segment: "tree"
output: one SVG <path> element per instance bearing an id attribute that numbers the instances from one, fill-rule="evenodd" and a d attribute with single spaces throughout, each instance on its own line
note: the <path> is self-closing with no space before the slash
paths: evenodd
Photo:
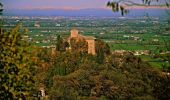
<path id="1" fill-rule="evenodd" d="M 97 55 L 96 59 L 98 63 L 102 64 L 104 62 L 105 56 L 109 55 L 110 53 L 110 48 L 108 44 L 99 39 L 97 39 L 95 45 L 96 43 L 96 48 L 95 46 L 96 52 L 96 57 Z"/>
<path id="2" fill-rule="evenodd" d="M 153 6 L 160 7 L 165 6 L 169 7 L 170 1 L 166 0 L 112 0 L 114 1 L 109 1 L 107 4 L 108 7 L 112 8 L 112 11 L 115 12 L 121 11 L 122 17 L 123 15 L 128 13 L 128 9 L 127 8 L 134 6 L 139 6 L 144 7 Z M 154 3 L 157 2 L 157 4 Z"/>
<path id="3" fill-rule="evenodd" d="M 33 81 L 33 77 L 32 77 L 34 70 L 34 64 L 32 60 L 32 56 L 29 51 L 30 51 L 29 49 L 30 45 L 25 41 L 22 41 L 21 38 L 22 38 L 20 34 L 21 30 L 18 29 L 20 29 L 20 25 L 18 25 L 9 32 L 6 31 L 1 28 L 0 39 L 0 85 L 0 99 L 4 100 L 5 99 L 23 99 L 28 95 L 31 89 Z"/>
<path id="4" fill-rule="evenodd" d="M 3 9 L 3 5 L 0 1 L 0 14 L 2 14 Z"/>
<path id="5" fill-rule="evenodd" d="M 79 39 L 71 38 L 70 40 L 70 44 L 72 52 L 77 52 L 82 54 L 86 54 L 88 51 L 88 43 L 84 40 L 86 39 Z"/>
<path id="6" fill-rule="evenodd" d="M 69 43 L 63 40 L 63 39 L 59 34 L 57 37 L 56 46 L 56 50 L 59 51 L 65 51 L 68 46 L 69 48 Z"/>

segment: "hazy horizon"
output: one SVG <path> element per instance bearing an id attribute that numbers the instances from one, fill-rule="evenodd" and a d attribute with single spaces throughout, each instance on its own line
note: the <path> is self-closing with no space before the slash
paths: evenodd
<path id="1" fill-rule="evenodd" d="M 9 15 L 26 16 L 67 16 L 65 17 L 73 16 L 71 17 L 76 16 L 82 16 L 89 17 L 87 16 L 106 17 L 120 17 L 122 16 L 120 12 L 117 12 L 113 13 L 112 10 L 108 9 L 96 8 L 88 8 L 86 9 L 78 9 L 74 10 L 58 9 L 45 9 L 47 10 L 41 9 L 31 9 L 27 10 L 29 9 L 23 10 L 15 10 L 17 9 L 9 10 L 5 9 L 3 15 Z M 169 16 L 167 12 L 167 9 L 151 8 L 153 9 L 149 8 L 151 9 L 131 9 L 129 13 L 124 17 L 139 17 L 147 15 L 157 17 L 164 17 Z"/>

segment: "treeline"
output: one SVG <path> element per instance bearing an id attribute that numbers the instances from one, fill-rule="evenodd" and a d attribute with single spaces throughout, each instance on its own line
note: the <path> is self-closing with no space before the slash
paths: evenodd
<path id="1" fill-rule="evenodd" d="M 56 48 L 49 49 L 33 46 L 22 39 L 20 34 L 26 32 L 23 30 L 19 30 L 19 27 L 17 27 L 12 30 L 8 32 L 2 29 L 0 35 L 0 82 L 0 99 L 36 99 L 40 97 L 44 98 L 37 92 L 44 88 L 47 99 L 54 100 L 68 100 L 87 99 L 96 100 L 100 99 L 105 100 L 144 99 L 155 100 L 155 99 L 162 100 L 168 100 L 170 97 L 170 77 L 167 73 L 163 73 L 161 70 L 155 69 L 147 63 L 143 61 L 139 58 L 129 53 L 123 55 L 115 54 L 111 54 L 109 46 L 101 40 L 96 40 L 96 55 L 92 55 L 87 53 L 87 43 L 83 40 L 79 40 L 71 39 L 70 44 L 60 36 L 58 36 L 56 42 L 55 41 Z M 70 47 L 73 49 L 68 49 Z"/>

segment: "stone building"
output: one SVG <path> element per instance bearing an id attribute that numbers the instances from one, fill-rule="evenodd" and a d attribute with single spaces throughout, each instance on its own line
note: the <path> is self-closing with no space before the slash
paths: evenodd
<path id="1" fill-rule="evenodd" d="M 71 33 L 71 34 L 68 40 L 70 42 L 71 37 L 72 38 L 77 39 L 84 39 L 88 44 L 88 54 L 96 55 L 94 54 L 96 54 L 95 49 L 95 41 L 96 39 L 94 37 L 90 36 L 84 36 L 78 33 L 80 32 L 76 29 L 74 28 L 70 31 Z"/>

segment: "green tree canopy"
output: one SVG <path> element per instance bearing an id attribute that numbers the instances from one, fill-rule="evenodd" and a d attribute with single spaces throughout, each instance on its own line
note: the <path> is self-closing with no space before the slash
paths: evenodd
<path id="1" fill-rule="evenodd" d="M 21 30 L 18 29 L 20 29 L 20 25 L 18 25 L 9 32 L 6 31 L 1 28 L 0 39 L 0 99 L 3 100 L 14 99 L 25 98 L 26 95 L 30 95 L 29 94 L 33 81 L 33 76 L 32 78 L 34 67 L 33 67 L 34 65 L 32 59 L 32 57 L 29 51 L 30 51 L 29 49 L 30 45 L 26 42 L 20 39 L 22 39 L 22 38 L 20 34 Z"/>

